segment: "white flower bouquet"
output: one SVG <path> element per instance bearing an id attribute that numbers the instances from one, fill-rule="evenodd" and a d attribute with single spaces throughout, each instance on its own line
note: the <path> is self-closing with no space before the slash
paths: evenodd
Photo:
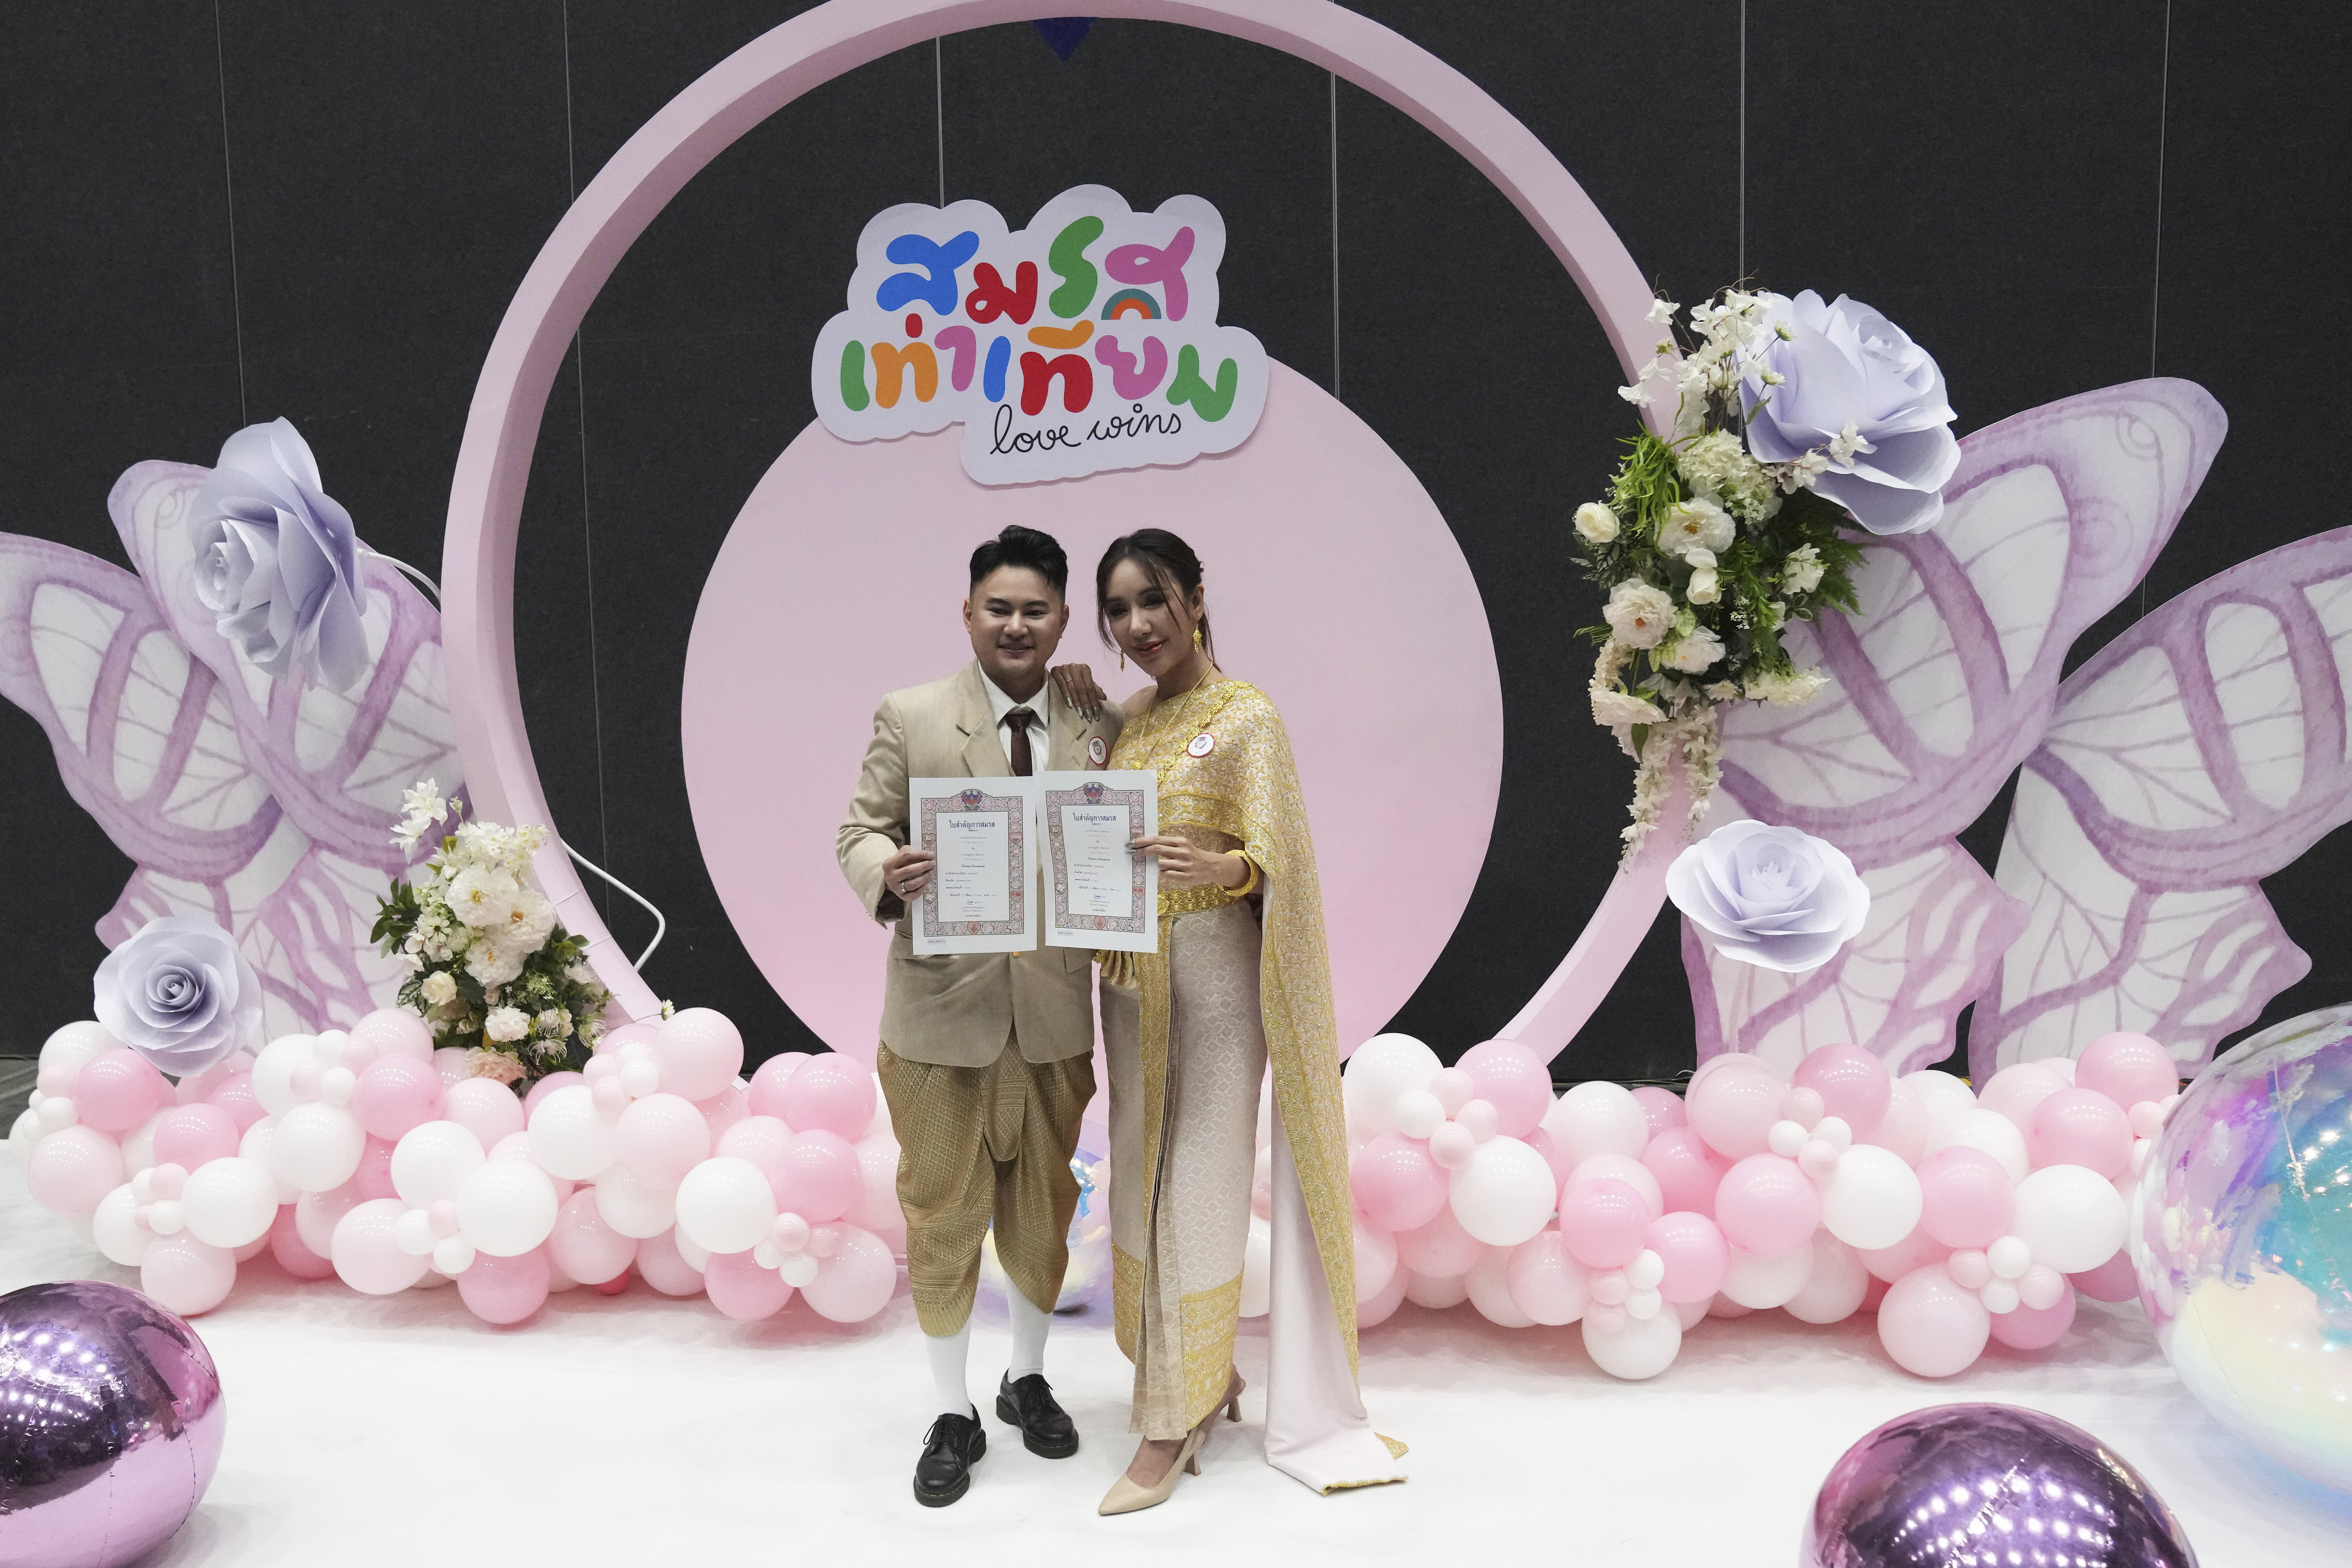
<path id="1" fill-rule="evenodd" d="M 1852 575 L 1864 552 L 1851 527 L 1885 534 L 1930 528 L 1941 515 L 1941 489 L 1958 461 L 1941 374 L 1928 354 L 1878 312 L 1851 300 L 1727 289 L 1686 312 L 1691 344 L 1678 336 L 1676 304 L 1659 299 L 1649 319 L 1668 331 L 1624 398 L 1647 408 L 1663 383 L 1675 386 L 1678 402 L 1670 437 L 1644 430 L 1631 439 L 1606 500 L 1583 503 L 1573 517 L 1579 564 L 1608 595 L 1601 624 L 1584 629 L 1601 646 L 1590 689 L 1595 722 L 1612 729 L 1639 765 L 1625 852 L 1630 858 L 1655 826 L 1674 755 L 1683 757 L 1691 784 L 1690 824 L 1704 818 L 1717 777 L 1717 707 L 1738 700 L 1802 704 L 1828 683 L 1822 670 L 1797 667 L 1780 639 L 1789 624 L 1858 608 Z"/>
<path id="2" fill-rule="evenodd" d="M 425 1018 L 439 1047 L 467 1048 L 473 1074 L 513 1085 L 584 1065 L 596 1044 L 610 995 L 585 962 L 586 941 L 563 931 L 551 900 L 529 882 L 529 866 L 547 830 L 469 821 L 456 825 L 414 883 L 395 879 L 371 934 L 411 972 L 397 998 Z M 408 853 L 430 827 L 462 815 L 463 803 L 443 799 L 431 779 L 405 792 L 404 817 L 392 837 Z"/>

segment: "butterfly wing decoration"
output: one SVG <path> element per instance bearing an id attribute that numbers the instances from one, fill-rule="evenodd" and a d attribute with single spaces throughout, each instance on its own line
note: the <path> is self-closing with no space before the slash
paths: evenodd
<path id="1" fill-rule="evenodd" d="M 1703 1059 L 1729 1049 L 1763 1055 L 1785 1072 L 1813 1047 L 1843 1041 L 1875 1052 L 1900 1073 L 1947 1055 L 1957 1015 L 1990 984 L 2002 952 L 2026 926 L 2027 908 L 1987 877 L 1953 837 L 1976 818 L 2043 734 L 2071 643 L 2142 578 L 2198 489 L 2227 428 L 2221 407 L 2194 384 L 2161 378 L 2091 392 L 2013 416 L 1968 437 L 1935 531 L 1875 540 L 1855 578 L 1863 612 L 1794 627 L 1786 641 L 1799 665 L 1819 664 L 1834 684 L 1810 703 L 1785 708 L 1739 703 L 1722 713 L 1722 788 L 1710 826 L 1747 815 L 1823 837 L 1849 854 L 1874 895 L 1869 924 L 1827 965 L 1790 976 L 1717 957 L 1685 921 L 1683 940 Z"/>
<path id="2" fill-rule="evenodd" d="M 2024 931 L 2004 958 L 1997 991 L 1980 1002 L 1971 1033 L 1971 1068 L 1979 1074 L 2032 1058 L 2074 1054 L 2100 1033 L 2128 1028 L 2165 1040 L 2187 1073 L 2206 1065 L 2221 1037 L 2253 1021 L 2271 996 L 2307 973 L 2311 960 L 2286 937 L 2260 888 L 2260 879 L 2291 863 L 2329 829 L 2352 817 L 2352 756 L 2347 755 L 2346 683 L 2352 676 L 2352 527 L 2306 538 L 2231 568 L 2144 616 L 2067 679 L 2045 737 L 2025 763 L 1995 878 L 2031 911 Z"/>

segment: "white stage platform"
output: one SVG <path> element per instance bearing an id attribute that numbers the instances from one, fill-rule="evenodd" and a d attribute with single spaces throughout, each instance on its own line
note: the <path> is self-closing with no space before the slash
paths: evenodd
<path id="1" fill-rule="evenodd" d="M 218 1362 L 230 1411 L 225 1458 L 191 1523 L 147 1562 L 155 1568 L 351 1568 L 524 1564 L 533 1568 L 697 1568 L 703 1564 L 1093 1563 L 1396 1563 L 1726 1568 L 1791 1563 L 1813 1491 L 1842 1449 L 1879 1422 L 1926 1405 L 1983 1399 L 2045 1408 L 2105 1437 L 2140 1468 L 2181 1518 L 2205 1568 L 2314 1568 L 2352 1561 L 2352 1503 L 2270 1467 L 2208 1419 L 2168 1372 L 2137 1309 L 2086 1306 L 2074 1331 L 2051 1353 L 1992 1351 L 1971 1371 L 1944 1384 L 1910 1378 L 1885 1360 L 1867 1318 L 1818 1330 L 1773 1313 L 1700 1326 L 1668 1373 L 1646 1384 L 1618 1384 L 1590 1364 L 1575 1330 L 1500 1331 L 1465 1307 L 1436 1314 L 1409 1305 L 1365 1337 L 1363 1384 L 1379 1427 L 1411 1443 L 1409 1484 L 1318 1499 L 1262 1462 L 1257 1394 L 1163 1508 L 1106 1521 L 1092 1510 L 1133 1448 L 1125 1428 L 1129 1373 L 1100 1311 L 1057 1325 L 1047 1370 L 1082 1431 L 1082 1452 L 1063 1462 L 1035 1458 L 996 1420 L 969 1496 L 948 1510 L 921 1510 L 908 1493 L 930 1387 L 905 1296 L 867 1324 L 831 1325 L 796 1301 L 765 1323 L 736 1324 L 700 1300 L 666 1300 L 635 1280 L 621 1298 L 571 1290 L 520 1331 L 481 1326 L 447 1290 L 363 1299 L 333 1283 L 297 1286 L 262 1258 L 246 1266 L 228 1302 L 195 1323 Z M 0 1289 L 70 1277 L 138 1282 L 29 1202 L 13 1163 L 0 1163 Z M 1008 1342 L 1001 1309 L 983 1313 L 974 1341 L 974 1392 L 992 1388 Z M 1244 1323 L 1240 1366 L 1254 1381 L 1265 1363 L 1263 1324 Z"/>

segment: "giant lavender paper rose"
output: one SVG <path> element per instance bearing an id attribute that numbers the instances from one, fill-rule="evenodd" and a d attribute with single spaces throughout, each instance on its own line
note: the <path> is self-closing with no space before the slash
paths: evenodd
<path id="1" fill-rule="evenodd" d="M 368 653 L 362 621 L 353 521 L 341 506 L 325 494 L 313 454 L 289 421 L 281 419 L 241 429 L 225 443 L 216 466 L 197 494 L 193 514 L 199 598 L 216 616 L 216 629 L 266 673 L 280 679 L 297 669 L 339 691 L 349 689 L 367 669 Z"/>
<path id="2" fill-rule="evenodd" d="M 1709 934 L 1714 950 L 1727 958 L 1785 973 L 1801 973 L 1820 966 L 1862 930 L 1869 911 L 1870 893 L 1847 857 L 1830 844 L 1795 828 L 1744 820 L 1727 825 L 1682 852 L 1667 870 L 1668 897 L 1684 915 Z"/>
<path id="3" fill-rule="evenodd" d="M 1864 527 L 1879 535 L 1913 532 L 1933 527 L 1942 513 L 1941 489 L 1958 465 L 1959 454 L 1942 374 L 1931 356 L 1877 310 L 1843 296 L 1825 307 L 1818 294 L 1808 289 L 1792 299 L 1768 294 L 1768 332 L 1744 390 L 1749 450 L 1762 462 L 1790 462 L 1819 450 L 1829 459 L 1812 487 L 1847 510 Z M 1777 385 L 1761 379 L 1767 370 L 1782 378 Z"/>
<path id="4" fill-rule="evenodd" d="M 263 1028 L 263 992 L 259 981 L 228 933 L 204 916 L 170 916 L 152 920 L 102 961 L 94 976 L 94 1015 L 108 1032 L 165 1073 L 183 1078 L 214 1065 L 242 1046 L 259 1048 Z"/>

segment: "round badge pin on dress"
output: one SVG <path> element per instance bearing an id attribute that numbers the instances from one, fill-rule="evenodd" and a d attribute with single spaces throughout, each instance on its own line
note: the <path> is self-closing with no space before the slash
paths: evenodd
<path id="1" fill-rule="evenodd" d="M 1186 754 L 1196 759 L 1207 757 L 1214 749 L 1216 743 L 1212 734 L 1204 731 L 1193 738 L 1186 746 Z"/>

